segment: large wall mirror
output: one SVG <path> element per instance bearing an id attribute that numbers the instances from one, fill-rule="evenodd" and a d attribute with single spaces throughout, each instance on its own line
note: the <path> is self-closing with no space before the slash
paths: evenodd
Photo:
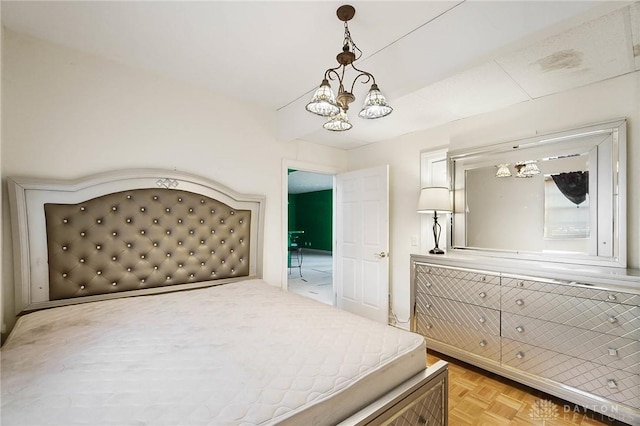
<path id="1" fill-rule="evenodd" d="M 453 192 L 453 208 L 450 249 L 457 252 L 491 256 L 626 268 L 626 120 L 619 120 L 568 131 L 500 144 L 478 149 L 450 152 L 448 156 L 449 170 Z"/>

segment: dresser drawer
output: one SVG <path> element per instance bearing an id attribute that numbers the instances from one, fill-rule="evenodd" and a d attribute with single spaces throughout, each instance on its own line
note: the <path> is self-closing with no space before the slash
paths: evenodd
<path id="1" fill-rule="evenodd" d="M 437 266 L 417 263 L 416 265 L 417 273 L 434 275 L 451 279 L 475 282 L 482 282 L 496 285 L 500 285 L 500 274 L 480 270 L 457 268 L 453 267 Z"/>
<path id="2" fill-rule="evenodd" d="M 607 398 L 632 407 L 640 407 L 640 375 L 635 375 L 625 371 L 619 370 L 548 350 L 505 338 L 502 338 L 502 363 L 534 375 L 550 379 L 569 386 Z"/>
<path id="3" fill-rule="evenodd" d="M 470 272 L 462 270 L 438 268 L 429 267 L 425 265 L 416 265 L 416 291 L 419 293 L 428 294 L 462 302 L 495 309 L 500 309 L 500 296 L 499 275 L 494 275 L 480 274 L 476 272 Z M 450 275 L 438 274 L 432 274 L 426 271 L 438 269 L 448 272 Z"/>
<path id="4" fill-rule="evenodd" d="M 507 274 L 502 276 L 501 284 L 506 287 L 518 288 L 575 297 L 625 304 L 635 306 L 640 306 L 640 294 L 636 294 L 618 291 L 614 289 L 606 290 L 579 283 L 572 283 L 562 284 L 538 280 L 531 278 L 522 278 L 511 276 Z"/>
<path id="5" fill-rule="evenodd" d="M 518 341 L 606 366 L 616 369 L 625 370 L 632 374 L 640 374 L 640 341 L 589 331 L 509 313 L 503 313 L 501 335 L 512 340 Z"/>
<path id="6" fill-rule="evenodd" d="M 422 314 L 434 317 L 462 326 L 474 329 L 494 335 L 499 336 L 500 332 L 500 311 L 460 302 L 426 294 L 416 293 L 416 312 Z"/>
<path id="7" fill-rule="evenodd" d="M 417 314 L 417 332 L 423 335 L 427 338 L 427 346 L 430 340 L 436 340 L 459 348 L 483 357 L 498 361 L 500 360 L 500 337 L 487 333 L 453 324 L 438 318 Z"/>
<path id="8" fill-rule="evenodd" d="M 591 299 L 585 299 L 553 293 L 548 293 L 512 287 L 502 287 L 502 311 L 509 312 L 589 330 L 633 339 L 640 340 L 640 307 Z"/>

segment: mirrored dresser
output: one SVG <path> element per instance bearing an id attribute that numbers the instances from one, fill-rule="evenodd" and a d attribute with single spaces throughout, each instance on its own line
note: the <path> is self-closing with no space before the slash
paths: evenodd
<path id="1" fill-rule="evenodd" d="M 640 425 L 640 271 L 620 268 L 610 268 L 456 255 L 411 255 L 411 273 L 413 313 L 412 329 L 425 336 L 428 348 L 496 373 L 607 416 L 632 425 Z"/>

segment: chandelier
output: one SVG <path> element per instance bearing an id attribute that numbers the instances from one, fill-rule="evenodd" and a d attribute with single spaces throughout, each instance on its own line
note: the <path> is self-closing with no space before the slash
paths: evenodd
<path id="1" fill-rule="evenodd" d="M 517 169 L 516 177 L 521 178 L 530 178 L 541 173 L 541 172 L 537 165 L 537 161 L 533 160 L 528 160 L 530 161 L 525 161 L 516 163 L 515 165 L 516 171 Z"/>
<path id="2" fill-rule="evenodd" d="M 537 160 L 529 160 L 515 163 L 516 174 L 515 177 L 518 178 L 530 178 L 541 173 L 540 169 L 537 165 Z M 507 164 L 500 164 L 496 166 L 498 170 L 496 172 L 495 176 L 498 178 L 511 177 L 512 174 L 509 168 L 510 164 L 506 163 Z"/>
<path id="3" fill-rule="evenodd" d="M 315 114 L 329 118 L 322 126 L 329 131 L 342 131 L 349 130 L 352 126 L 347 116 L 349 104 L 355 100 L 353 93 L 356 81 L 362 77 L 362 84 L 373 83 L 365 99 L 363 107 L 358 115 L 362 118 L 369 119 L 381 118 L 390 114 L 394 109 L 387 104 L 385 96 L 381 93 L 372 74 L 357 68 L 354 64 L 361 56 L 362 52 L 356 45 L 351 37 L 348 26 L 348 21 L 352 19 L 355 14 L 355 8 L 350 5 L 343 5 L 337 9 L 337 16 L 344 24 L 345 31 L 342 50 L 336 58 L 339 65 L 326 70 L 321 84 L 315 92 L 311 100 L 306 106 L 306 110 Z M 358 73 L 351 84 L 350 91 L 345 90 L 345 72 L 349 66 Z M 336 97 L 328 81 L 338 80 L 338 94 Z"/>

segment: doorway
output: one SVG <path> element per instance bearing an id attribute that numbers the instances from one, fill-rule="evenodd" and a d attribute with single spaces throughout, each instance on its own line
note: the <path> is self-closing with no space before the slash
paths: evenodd
<path id="1" fill-rule="evenodd" d="M 330 305 L 335 305 L 335 293 L 333 285 L 333 245 L 334 179 L 334 175 L 295 169 L 287 169 L 287 176 L 287 286 L 288 290 Z"/>

